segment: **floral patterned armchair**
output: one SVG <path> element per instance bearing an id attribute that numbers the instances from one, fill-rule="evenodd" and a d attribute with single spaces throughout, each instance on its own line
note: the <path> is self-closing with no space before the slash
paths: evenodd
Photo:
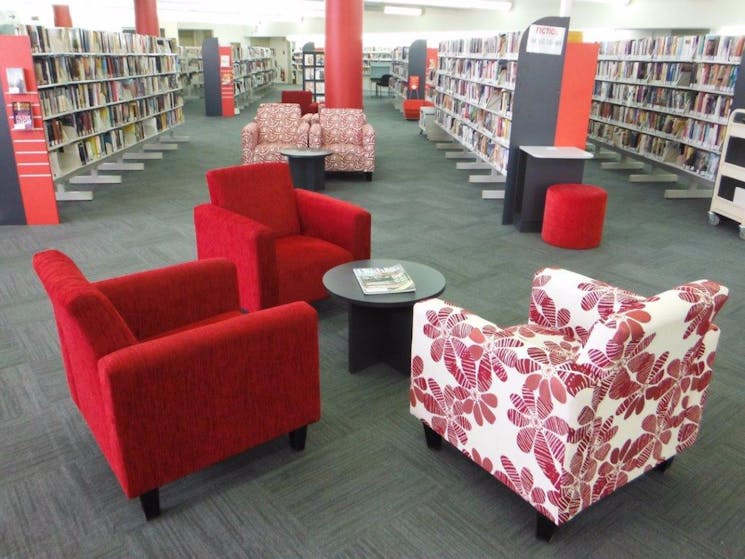
<path id="1" fill-rule="evenodd" d="M 555 529 L 594 503 L 651 469 L 666 470 L 675 455 L 692 445 L 697 438 L 720 331 L 712 321 L 729 296 L 726 288 L 706 279 L 689 283 L 647 298 L 563 269 L 538 270 L 533 280 L 529 323 L 503 329 L 465 310 L 436 298 L 421 302 L 414 306 L 410 402 L 412 414 L 423 422 L 428 446 L 439 449 L 442 437 L 524 499 L 537 510 L 537 537 L 549 540 Z"/>
<path id="2" fill-rule="evenodd" d="M 242 131 L 242 164 L 258 162 L 285 161 L 286 158 L 279 153 L 281 149 L 293 147 L 308 148 L 309 123 L 301 117 L 300 105 L 292 103 L 261 103 L 258 108 L 255 120 L 246 125 Z"/>
<path id="3" fill-rule="evenodd" d="M 320 107 L 317 119 L 314 118 L 309 133 L 309 147 L 316 149 L 327 149 L 334 152 L 325 159 L 325 171 L 341 171 L 364 172 L 368 181 L 372 179 L 372 174 L 375 167 L 375 132 L 373 127 L 367 122 L 365 114 L 361 109 Z"/>

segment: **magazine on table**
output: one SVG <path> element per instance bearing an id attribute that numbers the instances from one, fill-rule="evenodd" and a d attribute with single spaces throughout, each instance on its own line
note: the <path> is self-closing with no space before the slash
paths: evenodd
<path id="1" fill-rule="evenodd" d="M 380 267 L 358 268 L 354 268 L 354 273 L 364 294 L 368 295 L 377 294 L 385 294 L 411 292 L 415 292 L 415 285 L 413 280 L 405 270 L 401 264 L 396 264 L 390 266 Z"/>

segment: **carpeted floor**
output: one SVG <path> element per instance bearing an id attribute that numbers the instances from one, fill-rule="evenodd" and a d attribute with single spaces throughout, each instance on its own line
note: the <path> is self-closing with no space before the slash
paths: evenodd
<path id="1" fill-rule="evenodd" d="M 251 107 L 233 119 L 203 117 L 203 104 L 190 103 L 181 133 L 189 135 L 192 142 L 124 178 L 123 184 L 97 187 L 93 201 L 59 203 L 63 223 L 56 227 L 3 227 L 0 231 L 0 557 L 351 557 L 628 558 L 632 557 L 727 558 L 745 557 L 745 346 L 742 342 L 745 307 L 744 243 L 731 222 L 712 228 L 706 221 L 707 200 L 665 200 L 661 184 L 629 184 L 620 172 L 604 172 L 595 161 L 587 163 L 585 181 L 604 186 L 610 193 L 603 246 L 591 251 L 571 251 L 545 245 L 538 234 L 521 234 L 501 223 L 502 201 L 480 199 L 481 189 L 420 134 L 416 123 L 404 121 L 388 98 L 368 95 L 364 107 L 377 132 L 377 170 L 370 184 L 361 176 L 329 176 L 326 193 L 367 207 L 373 215 L 373 256 L 421 261 L 441 270 L 449 283 L 443 296 L 505 326 L 526 321 L 531 275 L 540 266 L 561 266 L 650 295 L 689 280 L 708 277 L 729 286 L 732 296 L 719 321 L 722 335 L 701 437 L 664 475 L 647 475 L 617 492 L 563 527 L 549 546 L 534 539 L 534 511 L 522 500 L 450 447 L 436 454 L 426 448 L 420 424 L 408 413 L 408 378 L 381 364 L 353 376 L 346 372 L 346 309 L 332 299 L 319 303 L 323 413 L 321 421 L 310 428 L 305 452 L 292 453 L 283 437 L 162 488 L 163 516 L 146 524 L 137 500 L 127 501 L 68 395 L 50 306 L 30 266 L 32 253 L 51 246 L 67 252 L 92 280 L 194 259 L 193 206 L 208 199 L 204 171 L 240 162 L 240 128 L 254 116 Z"/>

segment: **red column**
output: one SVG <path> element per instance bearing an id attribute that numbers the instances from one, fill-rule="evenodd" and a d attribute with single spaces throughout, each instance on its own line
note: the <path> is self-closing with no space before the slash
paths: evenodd
<path id="1" fill-rule="evenodd" d="M 325 105 L 330 108 L 362 108 L 362 38 L 363 0 L 326 0 L 325 47 Z"/>
<path id="2" fill-rule="evenodd" d="M 135 26 L 137 34 L 156 36 L 160 35 L 157 11 L 157 5 L 156 0 L 134 0 L 135 14 Z"/>
<path id="3" fill-rule="evenodd" d="M 54 16 L 54 23 L 55 27 L 62 27 L 69 28 L 73 27 L 70 11 L 68 5 L 52 5 Z"/>

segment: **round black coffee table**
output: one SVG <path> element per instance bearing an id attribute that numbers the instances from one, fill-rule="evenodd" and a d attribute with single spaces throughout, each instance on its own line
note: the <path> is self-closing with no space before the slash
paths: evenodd
<path id="1" fill-rule="evenodd" d="M 332 151 L 323 149 L 297 148 L 286 148 L 280 150 L 280 154 L 287 157 L 290 168 L 293 183 L 295 187 L 317 191 L 325 189 L 325 158 L 333 153 Z"/>
<path id="2" fill-rule="evenodd" d="M 334 267 L 323 276 L 323 284 L 329 293 L 349 303 L 348 367 L 351 374 L 378 362 L 385 362 L 407 376 L 410 372 L 413 308 L 416 302 L 437 296 L 444 291 L 446 284 L 444 276 L 436 270 L 420 263 L 391 259 L 370 259 L 350 262 Z M 399 263 L 414 281 L 416 288 L 414 292 L 387 294 L 364 295 L 353 272 L 354 268 L 379 267 L 389 266 Z"/>

